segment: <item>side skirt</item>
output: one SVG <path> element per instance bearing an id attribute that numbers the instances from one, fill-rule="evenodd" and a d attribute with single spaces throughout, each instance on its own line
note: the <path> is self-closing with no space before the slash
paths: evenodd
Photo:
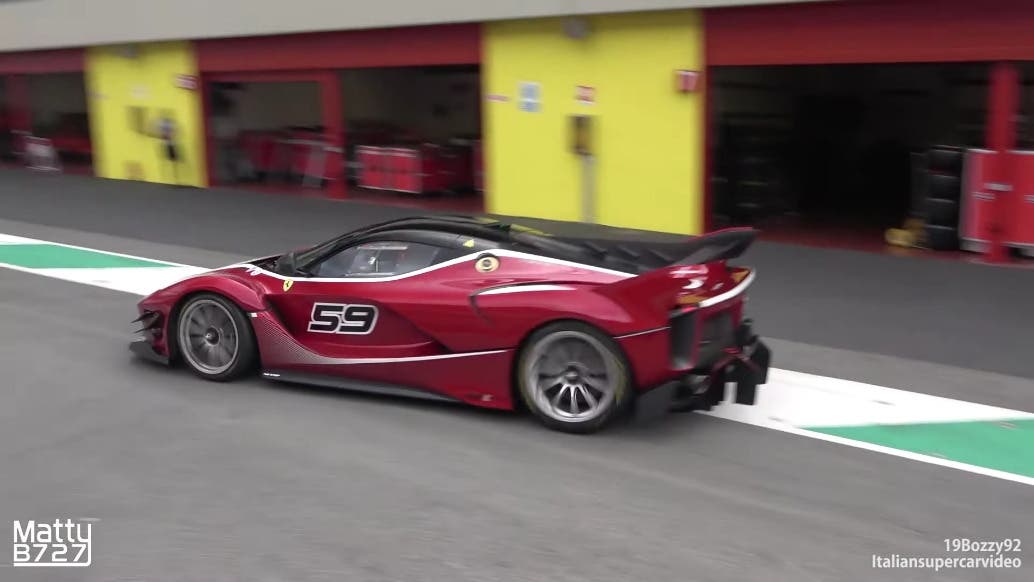
<path id="1" fill-rule="evenodd" d="M 463 404 L 461 400 L 422 389 L 383 383 L 364 381 L 327 375 L 271 370 L 266 370 L 261 373 L 262 377 L 268 380 L 309 385 L 314 386 L 375 394 Z"/>

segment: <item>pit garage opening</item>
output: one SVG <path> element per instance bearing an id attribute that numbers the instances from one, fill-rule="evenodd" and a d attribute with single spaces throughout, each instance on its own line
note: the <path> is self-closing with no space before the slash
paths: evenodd
<path id="1" fill-rule="evenodd" d="M 0 76 L 0 164 L 36 166 L 82 174 L 91 174 L 93 153 L 90 134 L 84 76 L 81 72 L 55 73 Z M 30 151 L 38 154 L 43 151 L 43 156 L 28 156 Z"/>
<path id="2" fill-rule="evenodd" d="M 272 81 L 268 82 L 214 82 L 210 88 L 209 120 L 210 150 L 214 183 L 222 185 L 234 185 L 300 187 L 308 169 L 306 165 L 310 150 L 323 145 L 324 127 L 322 118 L 319 83 L 312 81 Z M 322 180 L 315 185 L 323 187 Z"/>
<path id="3" fill-rule="evenodd" d="M 987 112 L 989 64 L 926 64 L 714 67 L 711 71 L 714 94 L 712 113 L 713 142 L 712 217 L 714 226 L 749 225 L 761 227 L 768 238 L 884 250 L 888 229 L 898 228 L 922 216 L 930 186 L 942 189 L 937 195 L 955 200 L 956 207 L 942 217 L 945 227 L 934 247 L 957 248 L 960 180 L 940 180 L 939 185 L 930 183 L 931 155 L 935 161 L 959 156 L 958 149 L 984 147 Z"/>
<path id="4" fill-rule="evenodd" d="M 84 75 L 80 72 L 70 73 L 38 74 L 27 76 L 32 137 L 49 141 L 57 154 L 63 170 L 68 173 L 88 174 L 92 172 L 92 162 L 93 154 L 88 114 Z"/>
<path id="5" fill-rule="evenodd" d="M 318 81 L 212 82 L 209 88 L 209 146 L 215 183 L 284 191 L 329 190 L 331 180 L 341 179 L 348 198 L 392 202 L 426 207 L 476 211 L 482 210 L 480 79 L 479 66 L 436 66 L 369 68 L 339 70 L 333 75 L 339 87 L 341 120 L 324 119 L 325 113 L 336 109 L 321 102 L 325 95 Z M 339 152 L 327 156 L 327 149 L 342 144 Z M 328 134 L 335 127 L 342 128 L 339 137 Z"/>

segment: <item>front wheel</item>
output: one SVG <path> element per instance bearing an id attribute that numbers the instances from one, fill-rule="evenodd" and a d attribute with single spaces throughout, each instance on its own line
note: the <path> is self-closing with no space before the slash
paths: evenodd
<path id="1" fill-rule="evenodd" d="M 523 401 L 538 419 L 549 428 L 570 433 L 590 433 L 598 431 L 627 411 L 632 399 L 629 368 L 619 346 L 609 337 L 591 326 L 578 322 L 561 322 L 546 326 L 532 335 L 520 355 L 517 373 L 518 390 Z"/>
<path id="2" fill-rule="evenodd" d="M 182 359 L 195 374 L 206 379 L 216 381 L 228 381 L 247 373 L 253 368 L 256 360 L 256 345 L 253 331 L 243 312 L 234 304 L 222 296 L 211 294 L 202 294 L 190 299 L 182 308 L 177 319 L 176 339 Z"/>

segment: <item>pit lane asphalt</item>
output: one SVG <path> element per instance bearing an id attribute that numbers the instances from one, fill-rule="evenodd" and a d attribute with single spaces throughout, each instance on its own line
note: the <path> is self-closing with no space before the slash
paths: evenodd
<path id="1" fill-rule="evenodd" d="M 941 571 L 872 570 L 872 554 L 943 557 L 943 538 L 1034 540 L 1034 488 L 696 415 L 677 415 L 649 427 L 625 428 L 586 438 L 551 434 L 525 418 L 458 407 L 293 387 L 253 380 L 219 386 L 133 360 L 126 350 L 135 296 L 0 269 L 0 450 L 0 519 L 97 518 L 93 567 L 61 572 L 0 568 L 1 580 L 590 580 L 595 582 L 638 580 L 1029 580 L 1032 564 L 1019 571 Z M 4 221 L 3 232 L 206 266 L 230 263 L 246 255 L 180 245 Z M 873 355 L 786 342 L 783 350 L 807 360 L 814 354 L 840 370 L 870 367 Z M 1016 387 L 997 397 L 1022 398 Z M 975 380 L 989 375 L 969 370 Z"/>
<path id="2" fill-rule="evenodd" d="M 617 581 L 640 580 L 931 580 L 931 572 L 872 571 L 871 554 L 943 556 L 944 537 L 1034 540 L 1028 509 L 1034 505 L 1034 488 L 694 415 L 679 415 L 648 427 L 629 427 L 586 438 L 550 434 L 527 418 L 450 406 L 299 388 L 253 380 L 218 386 L 130 359 L 126 346 L 131 295 L 0 270 L 0 360 L 6 372 L 0 407 L 0 516 L 6 519 L 96 517 L 93 567 L 73 573 L 0 569 L 2 580 L 528 580 Z M 1029 571 L 941 573 L 944 580 L 1030 580 Z"/>

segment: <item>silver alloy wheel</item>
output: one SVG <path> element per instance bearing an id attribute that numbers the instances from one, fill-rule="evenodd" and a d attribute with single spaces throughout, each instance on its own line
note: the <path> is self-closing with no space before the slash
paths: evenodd
<path id="1" fill-rule="evenodd" d="M 178 338 L 181 351 L 184 356 L 194 368 L 208 375 L 215 375 L 223 373 L 233 365 L 237 358 L 239 347 L 239 336 L 236 322 L 226 307 L 217 301 L 206 299 L 202 299 L 189 304 L 181 315 L 178 328 Z"/>
<path id="2" fill-rule="evenodd" d="M 545 337 L 533 345 L 523 371 L 523 383 L 537 408 L 552 419 L 563 422 L 583 422 L 597 418 L 613 405 L 621 371 L 618 363 L 611 352 L 597 339 L 588 334 L 578 331 L 558 331 Z"/>

